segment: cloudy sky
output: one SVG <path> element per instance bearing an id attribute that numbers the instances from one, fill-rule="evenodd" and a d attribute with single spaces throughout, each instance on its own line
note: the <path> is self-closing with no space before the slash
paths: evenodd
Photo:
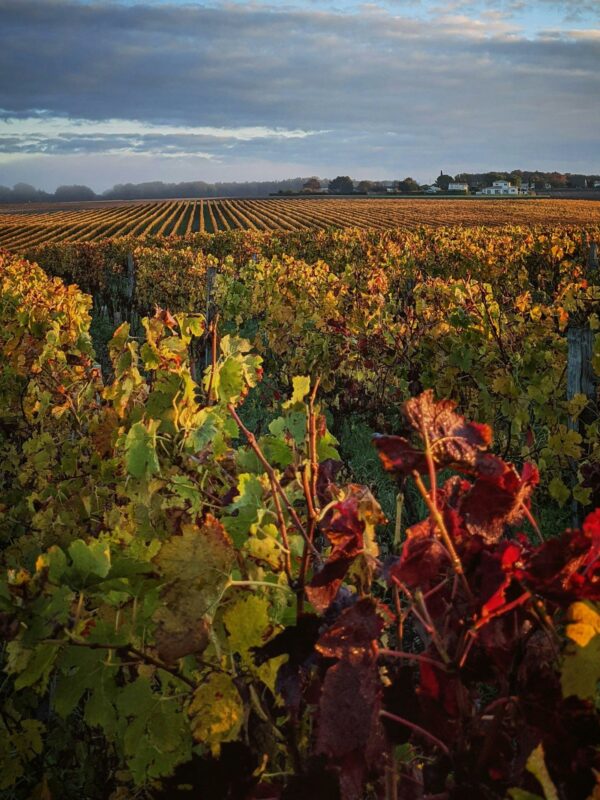
<path id="1" fill-rule="evenodd" d="M 118 182 L 150 180 L 257 180 L 310 175 L 432 179 L 442 168 L 447 172 L 521 168 L 600 173 L 600 0 L 375 0 L 368 2 L 313 0 L 235 2 L 179 0 L 0 0 L 0 185 L 24 181 L 52 191 L 59 183 L 85 183 L 100 191 Z"/>

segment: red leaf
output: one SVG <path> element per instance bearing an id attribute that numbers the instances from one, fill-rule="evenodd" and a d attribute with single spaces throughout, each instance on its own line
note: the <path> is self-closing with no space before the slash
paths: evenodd
<path id="1" fill-rule="evenodd" d="M 364 796 L 363 784 L 369 769 L 383 767 L 381 756 L 385 746 L 383 729 L 380 721 L 381 697 L 381 686 L 375 661 L 350 660 L 342 659 L 327 671 L 323 685 L 319 707 L 316 752 L 325 754 L 341 768 L 340 783 L 343 800 L 361 800 Z"/>
<path id="2" fill-rule="evenodd" d="M 379 505 L 367 487 L 351 484 L 346 488 L 347 496 L 334 505 L 321 525 L 321 529 L 333 546 L 329 557 L 324 566 L 313 578 L 306 588 L 306 595 L 317 610 L 324 611 L 334 599 L 345 576 L 353 561 L 364 549 L 363 535 L 367 523 L 375 525 L 386 520 Z"/>
<path id="3" fill-rule="evenodd" d="M 365 654 L 374 654 L 377 641 L 384 626 L 384 621 L 377 612 L 377 606 L 371 598 L 365 598 L 358 601 L 352 606 L 342 612 L 334 624 L 323 633 L 316 644 L 316 649 L 326 657 L 341 658 L 349 658 Z"/>
<path id="4" fill-rule="evenodd" d="M 407 530 L 407 538 L 402 547 L 400 558 L 390 569 L 390 575 L 405 584 L 410 588 L 420 587 L 426 590 L 439 581 L 445 571 L 451 563 L 446 550 L 438 538 L 433 535 L 433 527 L 428 520 Z"/>
<path id="5" fill-rule="evenodd" d="M 481 556 L 481 562 L 482 578 L 480 590 L 480 598 L 482 600 L 481 617 L 487 617 L 506 603 L 506 592 L 512 582 L 515 575 L 515 567 L 521 556 L 522 550 L 519 543 L 504 541 L 494 551 L 484 550 Z"/>
<path id="6" fill-rule="evenodd" d="M 506 464 L 498 459 L 494 474 L 479 477 L 460 505 L 460 510 L 470 533 L 477 533 L 487 541 L 497 541 L 502 535 L 506 525 L 518 524 L 524 517 L 524 505 L 528 502 L 534 487 L 540 481 L 537 469 L 531 465 L 525 464 L 521 478 L 512 465 Z M 499 467 L 501 463 L 502 467 L 501 473 Z"/>
<path id="7" fill-rule="evenodd" d="M 427 465 L 424 453 L 414 448 L 408 440 L 402 437 L 390 435 L 375 435 L 373 441 L 383 465 L 387 471 L 396 472 L 407 475 L 416 470 L 421 473 L 427 471 Z"/>
<path id="8" fill-rule="evenodd" d="M 160 307 L 156 306 L 154 318 L 160 321 L 167 327 L 170 329 L 174 329 L 177 325 L 177 321 L 169 311 L 168 309 L 161 309 Z"/>
<path id="9" fill-rule="evenodd" d="M 586 518 L 582 531 L 576 530 L 568 530 L 559 537 L 545 542 L 533 551 L 525 568 L 526 583 L 537 593 L 562 605 L 581 598 L 600 602 L 600 537 L 598 531 L 599 516 L 597 510 Z"/>

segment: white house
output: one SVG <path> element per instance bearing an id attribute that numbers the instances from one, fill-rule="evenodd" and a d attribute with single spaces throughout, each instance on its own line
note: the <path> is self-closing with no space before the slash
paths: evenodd
<path id="1" fill-rule="evenodd" d="M 450 182 L 448 186 L 448 192 L 459 192 L 468 193 L 469 189 L 469 185 L 466 183 L 462 183 Z"/>
<path id="2" fill-rule="evenodd" d="M 512 185 L 509 181 L 503 180 L 497 180 L 499 181 L 494 181 L 491 187 L 486 187 L 479 191 L 478 194 L 489 195 L 518 195 L 519 191 L 518 187 Z"/>
<path id="3" fill-rule="evenodd" d="M 600 181 L 594 181 L 593 186 L 594 189 L 600 189 Z"/>

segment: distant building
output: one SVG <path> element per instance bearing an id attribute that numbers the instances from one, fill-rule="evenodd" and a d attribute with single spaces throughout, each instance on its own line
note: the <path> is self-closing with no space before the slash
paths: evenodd
<path id="1" fill-rule="evenodd" d="M 577 174 L 572 174 L 568 176 L 568 183 L 570 187 L 575 188 L 580 188 L 582 189 L 587 188 L 587 179 L 585 175 Z"/>
<path id="2" fill-rule="evenodd" d="M 457 192 L 468 193 L 469 189 L 468 183 L 450 182 L 448 186 L 448 192 Z"/>
<path id="3" fill-rule="evenodd" d="M 440 187 L 439 187 L 435 185 L 425 185 L 420 187 L 425 193 L 432 194 L 437 193 L 441 191 Z"/>
<path id="4" fill-rule="evenodd" d="M 498 180 L 493 182 L 492 186 L 481 189 L 477 194 L 490 195 L 518 195 L 519 191 L 518 187 L 512 185 L 509 181 L 503 180 Z"/>
<path id="5" fill-rule="evenodd" d="M 594 181 L 593 186 L 594 189 L 600 189 L 600 180 L 596 180 L 598 181 Z"/>

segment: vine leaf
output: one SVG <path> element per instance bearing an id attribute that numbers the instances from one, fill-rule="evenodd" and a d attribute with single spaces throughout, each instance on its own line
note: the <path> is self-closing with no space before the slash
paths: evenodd
<path id="1" fill-rule="evenodd" d="M 597 685 L 600 678 L 600 614 L 596 607 L 590 603 L 576 602 L 569 607 L 568 614 L 569 623 L 566 629 L 566 635 L 571 641 L 567 646 L 562 667 L 561 682 L 564 697 L 575 695 L 580 698 L 594 700 L 597 692 Z"/>
<path id="2" fill-rule="evenodd" d="M 310 390 L 310 376 L 294 376 L 292 379 L 292 384 L 293 388 L 292 397 L 287 401 L 282 404 L 282 408 L 286 409 L 291 408 L 297 404 L 302 403 Z"/>
<path id="3" fill-rule="evenodd" d="M 124 753 L 130 770 L 135 781 L 139 784 L 149 779 L 171 774 L 179 763 L 190 760 L 192 743 L 189 729 L 179 703 L 174 697 L 168 697 L 168 702 L 159 702 L 161 696 L 154 693 L 148 678 L 140 675 L 136 680 L 124 687 L 118 694 L 117 705 L 119 716 L 127 720 L 123 738 Z"/>
<path id="4" fill-rule="evenodd" d="M 125 440 L 126 460 L 126 467 L 129 474 L 138 479 L 146 478 L 160 471 L 156 448 L 156 435 L 161 420 L 150 420 L 145 423 L 141 421 L 135 423 L 128 432 Z"/>
<path id="5" fill-rule="evenodd" d="M 165 582 L 161 594 L 163 604 L 154 612 L 154 621 L 158 624 L 155 635 L 159 656 L 169 663 L 189 654 L 202 652 L 207 645 L 211 619 L 217 604 L 227 583 L 234 560 L 234 551 L 232 542 L 221 523 L 209 514 L 201 527 L 191 524 L 183 525 L 181 535 L 173 537 L 164 544 L 154 560 Z"/>
<path id="6" fill-rule="evenodd" d="M 108 544 L 95 540 L 87 543 L 78 538 L 69 544 L 68 553 L 72 561 L 72 567 L 84 585 L 92 580 L 107 578 L 111 565 L 111 556 Z M 58 559 L 55 554 L 51 563 L 56 565 Z"/>
<path id="7" fill-rule="evenodd" d="M 228 639 L 231 649 L 242 656 L 242 660 L 250 665 L 255 664 L 249 652 L 252 648 L 259 647 L 268 639 L 273 630 L 269 617 L 269 604 L 265 597 L 254 595 L 250 595 L 238 600 L 226 609 L 223 615 L 223 620 L 228 632 Z"/>
<path id="8" fill-rule="evenodd" d="M 216 757 L 219 753 L 220 747 L 222 743 L 236 740 L 241 729 L 244 713 L 243 705 L 237 689 L 231 677 L 225 673 L 213 673 L 195 690 L 187 712 L 191 719 L 192 733 L 195 740 L 209 747 Z"/>
<path id="9" fill-rule="evenodd" d="M 332 545 L 332 549 L 328 558 L 322 569 L 314 575 L 306 590 L 307 597 L 317 610 L 323 611 L 331 604 L 352 564 L 358 555 L 364 554 L 372 560 L 376 558 L 378 553 L 374 537 L 374 526 L 385 521 L 381 508 L 367 487 L 351 484 L 347 488 L 346 497 L 334 504 L 321 524 L 321 529 Z"/>
<path id="10" fill-rule="evenodd" d="M 435 401 L 432 390 L 427 390 L 417 397 L 409 400 L 404 404 L 403 413 L 412 429 L 421 437 L 424 445 L 427 440 L 434 463 L 439 467 L 451 466 L 459 471 L 474 472 L 486 465 L 489 472 L 494 464 L 494 456 L 483 457 L 492 440 L 491 428 L 484 424 L 466 421 L 464 417 L 455 412 L 456 404 L 449 400 Z M 385 470 L 403 475 L 408 475 L 415 470 L 422 473 L 427 471 L 427 461 L 424 451 L 412 445 L 410 441 L 403 437 L 378 435 L 373 438 Z"/>
<path id="11" fill-rule="evenodd" d="M 527 761 L 526 768 L 537 779 L 543 790 L 545 800 L 559 800 L 559 796 L 555 786 L 548 772 L 545 760 L 543 745 L 540 743 L 532 752 Z"/>

